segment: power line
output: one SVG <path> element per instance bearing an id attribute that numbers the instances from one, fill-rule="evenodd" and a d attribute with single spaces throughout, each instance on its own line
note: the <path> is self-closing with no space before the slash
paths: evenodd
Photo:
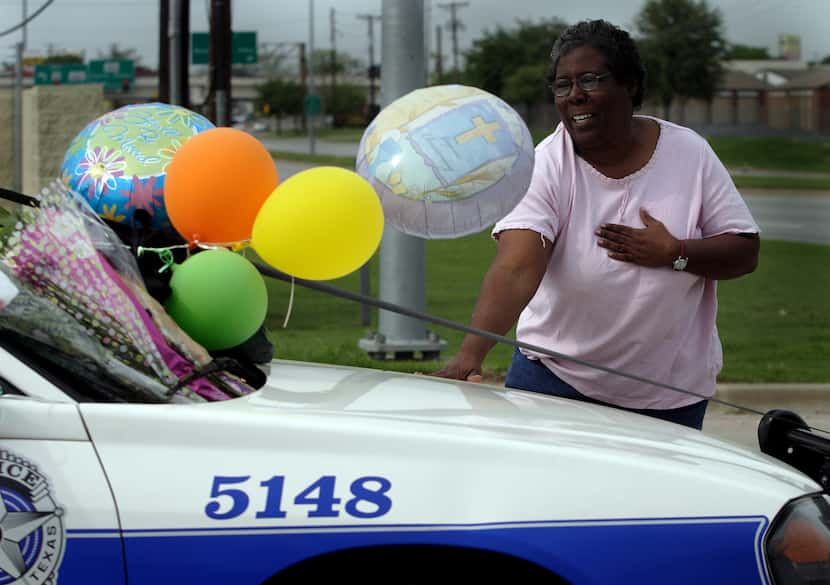
<path id="1" fill-rule="evenodd" d="M 539 346 L 511 339 L 501 335 L 422 312 L 405 306 L 338 288 L 319 281 L 312 281 L 293 277 L 271 267 L 256 263 L 256 268 L 263 275 L 343 298 L 364 303 L 388 311 L 481 337 L 518 348 L 528 349 L 543 355 L 580 364 L 587 367 L 675 392 L 703 399 L 757 415 L 764 416 L 763 412 L 728 401 L 706 396 L 697 392 L 685 389 L 619 370 Z M 826 434 L 828 431 L 815 427 L 807 427 Z"/>
<path id="2" fill-rule="evenodd" d="M 137 0 L 127 1 L 123 0 L 116 3 L 111 0 L 84 0 L 73 2 L 68 2 L 64 0 L 60 3 L 62 7 L 92 6 L 112 8 L 117 8 L 137 6 L 156 6 L 157 0 Z M 20 0 L 8 0 L 4 2 L 0 0 L 0 4 L 19 4 Z"/>
<path id="3" fill-rule="evenodd" d="M 4 36 L 24 27 L 46 9 L 50 5 L 55 1 L 53 0 L 46 0 L 46 2 L 37 10 L 18 24 L 4 31 L 0 32 L 0 37 Z"/>

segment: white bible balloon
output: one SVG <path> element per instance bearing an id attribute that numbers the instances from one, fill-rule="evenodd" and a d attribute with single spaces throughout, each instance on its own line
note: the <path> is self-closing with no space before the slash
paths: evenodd
<path id="1" fill-rule="evenodd" d="M 526 125 L 517 112 L 501 99 L 480 89 L 459 85 L 444 85 L 415 90 L 386 106 L 365 131 L 360 144 L 357 159 L 357 172 L 371 183 L 380 197 L 386 221 L 404 233 L 429 239 L 455 238 L 481 231 L 506 215 L 524 195 L 530 183 L 534 160 L 534 146 Z"/>

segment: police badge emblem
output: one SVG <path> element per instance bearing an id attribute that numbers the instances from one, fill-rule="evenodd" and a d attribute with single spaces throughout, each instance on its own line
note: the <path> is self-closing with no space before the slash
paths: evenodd
<path id="1" fill-rule="evenodd" d="M 20 585 L 34 583 L 49 585 L 55 584 L 64 549 L 65 537 L 62 519 L 63 511 L 52 498 L 47 480 L 31 462 L 6 450 L 0 450 L 0 585 Z"/>

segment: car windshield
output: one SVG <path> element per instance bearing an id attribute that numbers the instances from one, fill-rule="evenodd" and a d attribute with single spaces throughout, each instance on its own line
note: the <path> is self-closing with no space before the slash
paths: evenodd
<path id="1" fill-rule="evenodd" d="M 3 330 L 3 346 L 54 381 L 67 380 L 59 385 L 77 399 L 135 402 L 196 402 L 224 400 L 250 393 L 253 389 L 225 369 L 177 326 L 145 288 L 131 252 L 78 196 L 56 182 L 44 190 L 37 206 L 18 208 L 0 235 L 0 326 Z"/>

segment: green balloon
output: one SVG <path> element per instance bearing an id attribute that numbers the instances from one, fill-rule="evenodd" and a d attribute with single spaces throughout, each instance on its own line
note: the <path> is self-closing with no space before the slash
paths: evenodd
<path id="1" fill-rule="evenodd" d="M 266 315 L 268 302 L 266 286 L 262 277 L 252 263 L 240 255 L 225 249 L 213 249 L 193 255 L 181 264 L 173 267 L 173 275 L 170 282 L 172 293 L 165 304 L 166 311 L 180 327 L 193 339 L 209 350 L 223 350 L 237 345 L 248 339 L 259 329 Z"/>

